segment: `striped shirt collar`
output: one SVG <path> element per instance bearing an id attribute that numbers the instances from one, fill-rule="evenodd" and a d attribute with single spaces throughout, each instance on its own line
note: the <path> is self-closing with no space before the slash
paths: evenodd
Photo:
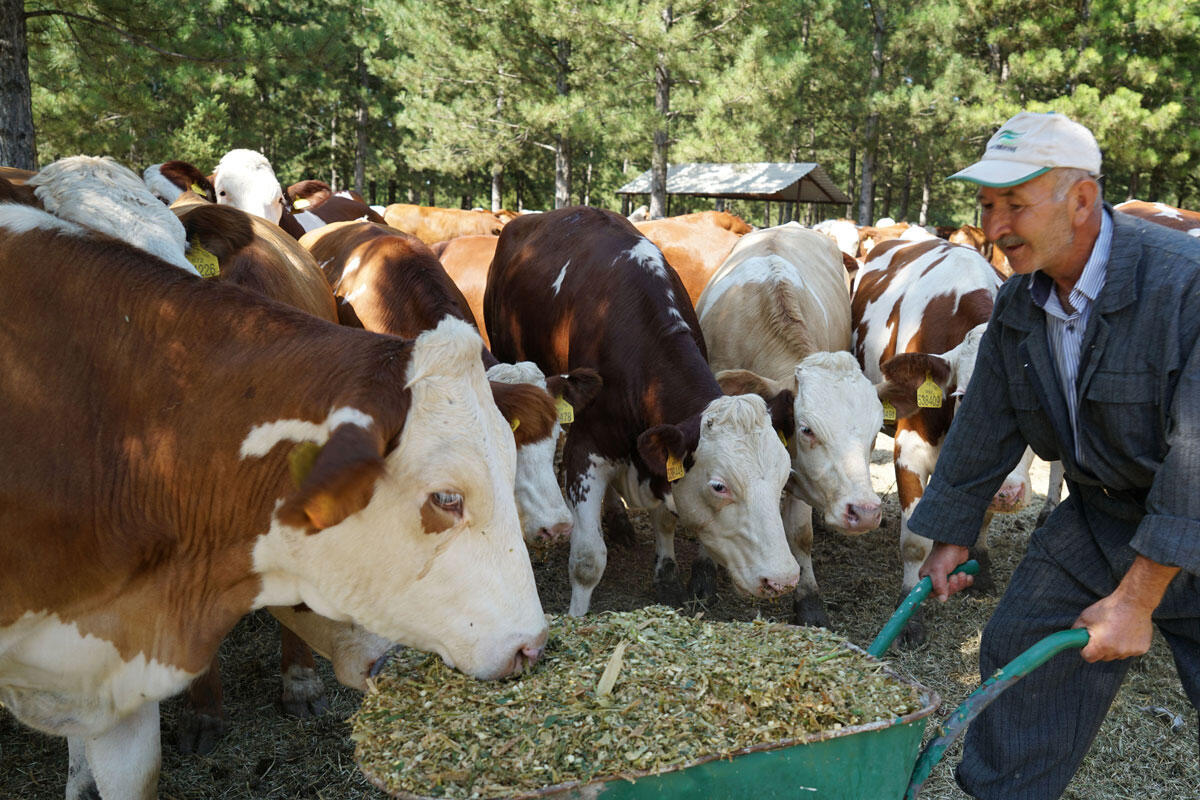
<path id="1" fill-rule="evenodd" d="M 1102 214 L 1101 229 L 1083 271 L 1072 289 L 1071 301 L 1076 311 L 1096 300 L 1106 281 L 1106 268 L 1111 249 L 1113 234 L 1113 224 L 1110 211 L 1105 207 Z M 1035 304 L 1047 312 L 1064 319 L 1072 315 L 1065 312 L 1058 299 L 1057 293 L 1052 291 L 1054 284 L 1054 280 L 1039 269 L 1032 274 L 1028 289 Z"/>

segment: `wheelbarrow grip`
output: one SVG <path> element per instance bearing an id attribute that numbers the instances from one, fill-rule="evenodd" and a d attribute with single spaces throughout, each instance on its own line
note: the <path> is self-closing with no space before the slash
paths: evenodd
<path id="1" fill-rule="evenodd" d="M 867 650 L 869 654 L 880 659 L 904 627 L 914 611 L 932 590 L 932 580 L 927 575 L 913 588 L 881 630 Z M 968 560 L 955 569 L 950 574 L 964 573 L 974 575 L 979 572 L 980 566 L 976 560 Z"/>
<path id="2" fill-rule="evenodd" d="M 1004 691 L 1030 672 L 1064 650 L 1083 647 L 1090 641 L 1086 627 L 1055 632 L 1044 637 L 997 671 L 994 675 L 969 695 L 950 715 L 940 729 L 939 735 L 930 741 L 922 751 L 914 767 L 905 800 L 914 799 L 934 767 L 948 748 L 953 744 L 975 717 Z"/>

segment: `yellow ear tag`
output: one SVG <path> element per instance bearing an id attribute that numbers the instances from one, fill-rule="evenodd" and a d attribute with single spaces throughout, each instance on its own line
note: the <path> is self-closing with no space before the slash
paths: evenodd
<path id="1" fill-rule="evenodd" d="M 198 242 L 192 242 L 186 253 L 187 260 L 196 268 L 201 277 L 210 278 L 220 276 L 220 266 L 216 256 L 202 247 Z"/>
<path id="2" fill-rule="evenodd" d="M 896 422 L 897 416 L 896 408 L 888 401 L 882 401 L 883 413 L 883 419 L 885 423 L 892 423 Z"/>
<path id="3" fill-rule="evenodd" d="M 314 442 L 309 441 L 297 444 L 290 452 L 288 456 L 289 468 L 292 479 L 296 487 L 300 488 L 311 471 L 316 460 L 321 453 L 322 447 Z"/>
<path id="4" fill-rule="evenodd" d="M 519 418 L 515 418 L 510 422 L 511 430 L 514 432 L 520 427 L 520 422 Z"/>
<path id="5" fill-rule="evenodd" d="M 306 208 L 311 204 L 311 200 L 308 198 L 300 198 L 295 200 L 293 204 L 294 209 L 298 210 L 302 210 Z"/>
<path id="6" fill-rule="evenodd" d="M 666 476 L 669 482 L 674 482 L 685 476 L 685 470 L 681 460 L 677 457 L 673 455 L 669 455 L 666 464 Z"/>
<path id="7" fill-rule="evenodd" d="M 201 196 L 207 198 L 208 196 L 206 190 L 194 182 L 190 187 L 191 191 L 192 191 Z"/>
<path id="8" fill-rule="evenodd" d="M 572 405 L 562 397 L 560 396 L 556 398 L 556 407 L 558 415 L 558 422 L 561 424 L 568 424 L 574 422 L 574 410 Z"/>
<path id="9" fill-rule="evenodd" d="M 932 379 L 927 371 L 926 379 L 918 388 L 916 393 L 917 397 L 917 406 L 923 408 L 941 408 L 943 396 L 942 389 Z"/>
<path id="10" fill-rule="evenodd" d="M 788 439 L 786 435 L 781 431 L 776 431 L 782 444 L 786 447 L 788 447 Z"/>

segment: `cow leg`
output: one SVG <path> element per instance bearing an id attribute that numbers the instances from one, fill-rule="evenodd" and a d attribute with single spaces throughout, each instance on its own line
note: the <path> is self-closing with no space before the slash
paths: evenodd
<path id="1" fill-rule="evenodd" d="M 812 507 L 786 491 L 783 500 L 783 520 L 790 550 L 800 566 L 800 580 L 794 593 L 793 610 L 793 622 L 798 625 L 806 625 L 829 628 L 830 625 L 825 606 L 820 596 L 812 561 L 813 524 L 812 519 Z"/>
<path id="2" fill-rule="evenodd" d="M 606 536 L 607 541 L 619 547 L 628 547 L 636 544 L 636 534 L 624 503 L 620 496 L 611 485 L 605 494 L 602 523 Z"/>
<path id="3" fill-rule="evenodd" d="M 188 687 L 186 705 L 179 715 L 176 742 L 179 753 L 205 755 L 212 752 L 227 730 L 227 720 L 223 707 L 223 693 L 219 659 L 215 654 L 206 672 L 196 677 Z"/>
<path id="4" fill-rule="evenodd" d="M 614 465 L 602 458 L 591 454 L 583 441 L 573 438 L 573 430 L 569 435 L 564 454 L 568 500 L 574 519 L 574 529 L 570 540 L 569 573 L 572 588 L 569 612 L 572 616 L 581 616 L 587 613 L 592 592 L 603 574 L 606 564 L 607 552 L 603 537 L 601 520 L 605 494 L 614 472 Z"/>
<path id="5" fill-rule="evenodd" d="M 975 544 L 969 550 L 970 557 L 979 563 L 980 568 L 978 573 L 974 576 L 972 584 L 967 591 L 973 595 L 982 595 L 994 593 L 995 587 L 994 580 L 992 574 L 990 556 L 987 537 L 988 530 L 993 513 L 986 513 Z"/>
<path id="6" fill-rule="evenodd" d="M 160 765 L 159 706 L 158 702 L 147 702 L 103 734 L 93 737 L 68 737 L 69 765 L 66 800 L 90 800 L 94 798 L 118 798 L 132 800 L 153 800 L 157 795 L 157 784 Z"/>
<path id="7" fill-rule="evenodd" d="M 1064 475 L 1062 461 L 1054 461 L 1049 463 L 1049 477 L 1046 498 L 1037 518 L 1036 526 L 1040 528 L 1044 526 L 1049 516 L 1060 502 L 1061 498 Z"/>
<path id="8" fill-rule="evenodd" d="M 939 448 L 927 442 L 921 435 L 905 426 L 906 420 L 901 420 L 897 427 L 894 456 L 898 496 L 902 511 L 900 551 L 903 568 L 901 602 L 919 582 L 919 570 L 932 548 L 933 541 L 910 531 L 909 520 L 923 493 L 924 487 L 936 463 Z M 914 647 L 924 643 L 928 637 L 921 608 L 917 606 L 897 641 L 901 646 Z"/>
<path id="9" fill-rule="evenodd" d="M 689 583 L 689 592 L 693 600 L 702 604 L 710 603 L 717 595 L 717 565 L 708 553 L 704 545 L 700 543 L 692 567 Z"/>
<path id="10" fill-rule="evenodd" d="M 666 508 L 665 504 L 658 504 L 650 509 L 649 513 L 651 526 L 654 532 L 656 553 L 653 586 L 655 603 L 681 608 L 685 600 L 683 585 L 675 554 L 674 541 L 677 518 Z"/>
<path id="11" fill-rule="evenodd" d="M 281 678 L 282 684 L 280 702 L 285 713 L 301 718 L 318 716 L 329 711 L 329 704 L 325 696 L 323 684 L 315 669 L 315 660 L 311 648 L 296 634 L 286 626 L 280 624 L 281 657 Z"/>

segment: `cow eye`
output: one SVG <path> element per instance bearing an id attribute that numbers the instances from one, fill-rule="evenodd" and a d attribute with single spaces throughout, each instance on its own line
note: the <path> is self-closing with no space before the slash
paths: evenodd
<path id="1" fill-rule="evenodd" d="M 721 496 L 728 496 L 729 492 L 728 488 L 720 479 L 713 479 L 708 482 L 709 486 L 714 493 Z"/>
<path id="2" fill-rule="evenodd" d="M 434 504 L 440 508 L 457 516 L 461 516 L 463 508 L 463 498 L 461 494 L 449 492 L 434 492 L 430 496 Z"/>
<path id="3" fill-rule="evenodd" d="M 815 435 L 813 431 L 809 426 L 805 425 L 801 425 L 799 428 L 800 433 L 807 437 L 814 437 Z"/>

